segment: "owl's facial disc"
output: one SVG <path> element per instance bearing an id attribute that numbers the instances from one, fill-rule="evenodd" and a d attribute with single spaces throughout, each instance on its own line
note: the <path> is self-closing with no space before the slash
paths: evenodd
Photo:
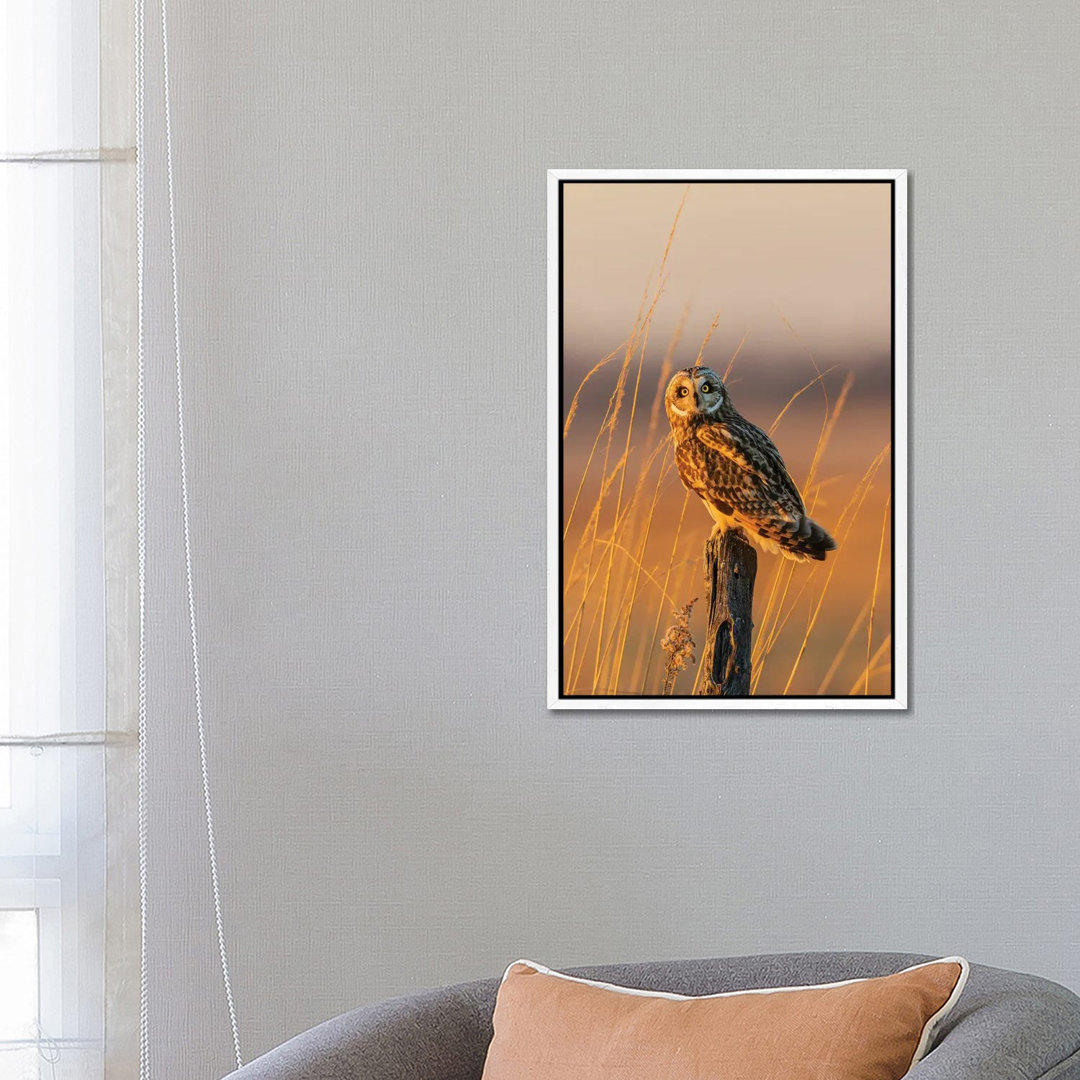
<path id="1" fill-rule="evenodd" d="M 725 395 L 723 384 L 718 375 L 710 369 L 705 367 L 686 368 L 675 374 L 670 381 L 665 393 L 665 404 L 670 414 L 684 417 L 700 412 L 711 413 L 720 408 L 724 401 Z"/>
<path id="2" fill-rule="evenodd" d="M 708 369 L 698 369 L 695 379 L 696 403 L 702 412 L 711 413 L 720 407 L 724 400 L 724 388 L 722 382 L 715 372 Z"/>
<path id="3" fill-rule="evenodd" d="M 689 415 L 697 409 L 696 391 L 693 380 L 686 374 L 680 372 L 673 377 L 669 384 L 665 395 L 668 408 L 673 412 L 681 416 Z"/>

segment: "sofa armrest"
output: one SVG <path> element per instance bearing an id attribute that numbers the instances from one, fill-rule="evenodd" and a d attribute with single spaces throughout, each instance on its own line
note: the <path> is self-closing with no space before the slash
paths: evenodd
<path id="1" fill-rule="evenodd" d="M 947 1018 L 931 1052 L 907 1074 L 910 1080 L 1080 1080 L 1080 999 L 1059 984 L 1031 976 L 973 964 L 970 977 L 953 1013 Z"/>
<path id="2" fill-rule="evenodd" d="M 492 1033 L 490 1017 L 497 981 L 487 980 L 432 990 L 405 998 L 394 999 L 351 1011 L 300 1034 L 229 1075 L 225 1080 L 480 1080 Z"/>

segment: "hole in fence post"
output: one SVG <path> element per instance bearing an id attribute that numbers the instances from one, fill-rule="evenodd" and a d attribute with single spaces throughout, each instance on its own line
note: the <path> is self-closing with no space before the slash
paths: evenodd
<path id="1" fill-rule="evenodd" d="M 730 620 L 725 620 L 717 629 L 714 637 L 712 670 L 711 677 L 713 683 L 723 685 L 725 681 L 729 662 L 734 648 L 733 629 Z"/>

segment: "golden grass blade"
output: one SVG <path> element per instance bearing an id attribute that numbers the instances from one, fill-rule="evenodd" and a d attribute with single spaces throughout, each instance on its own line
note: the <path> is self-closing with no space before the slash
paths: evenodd
<path id="1" fill-rule="evenodd" d="M 789 691 L 805 651 L 839 561 L 839 552 L 831 561 L 831 566 L 816 605 L 809 621 L 800 647 L 783 692 L 785 696 Z M 875 458 L 860 484 L 861 494 L 843 533 L 840 543 L 841 548 L 873 484 L 873 480 L 891 447 L 891 440 L 883 448 Z M 841 520 L 845 519 L 852 504 L 850 501 Z M 857 496 L 853 495 L 852 500 Z"/>
<path id="2" fill-rule="evenodd" d="M 632 353 L 632 346 L 638 334 L 649 291 L 647 286 L 640 303 L 633 332 L 627 342 L 627 348 L 614 389 L 610 397 L 604 422 L 596 436 L 575 497 L 574 511 L 587 474 L 590 468 L 600 438 L 607 430 L 601 473 L 602 478 L 608 476 L 608 465 L 615 426 L 624 391 L 626 375 Z M 587 582 L 595 551 L 595 541 L 598 534 L 600 514 L 608 486 L 602 482 L 590 519 L 593 525 L 592 540 L 589 547 L 585 575 Z M 572 570 L 576 563 L 582 547 L 589 535 L 588 521 L 572 563 Z M 580 634 L 580 623 L 576 632 L 572 656 L 576 656 Z M 564 527 L 564 544 L 569 533 L 569 520 Z M 566 585 L 564 581 L 564 608 L 566 596 Z M 573 579 L 570 573 L 568 580 Z"/>
<path id="3" fill-rule="evenodd" d="M 765 663 L 787 620 L 785 616 L 787 598 L 794 576 L 796 564 L 792 561 L 785 559 L 775 578 L 776 583 L 783 582 L 783 587 L 778 600 L 771 613 L 773 622 L 767 627 L 763 618 L 763 628 L 758 640 L 762 643 L 756 660 L 752 660 L 752 693 L 754 692 L 762 676 Z"/>
<path id="4" fill-rule="evenodd" d="M 821 384 L 825 409 L 822 426 L 806 480 L 801 489 L 809 491 L 813 485 L 818 465 L 827 447 L 839 416 L 843 410 L 854 376 L 852 372 L 848 373 L 835 409 L 831 409 L 827 385 L 824 380 L 824 376 L 812 352 L 774 302 L 779 316 L 789 330 L 803 348 L 819 378 L 813 381 Z"/>
<path id="5" fill-rule="evenodd" d="M 614 390 L 608 402 L 603 422 L 599 427 L 580 477 L 573 502 L 564 524 L 563 539 L 565 543 L 587 478 L 591 469 L 599 441 L 608 429 L 608 422 L 617 399 L 617 395 Z"/>
<path id="6" fill-rule="evenodd" d="M 883 513 L 878 555 L 875 573 L 867 636 L 867 656 L 865 676 L 865 688 L 864 693 L 869 693 L 869 683 L 874 616 L 877 598 L 879 580 L 885 540 L 887 523 L 891 504 L 891 491 L 886 499 L 885 506 Z"/>
<path id="7" fill-rule="evenodd" d="M 674 353 L 682 337 L 690 310 L 690 306 L 687 302 L 684 306 L 661 363 L 656 390 L 651 410 L 648 431 L 648 441 L 651 442 L 654 437 L 660 414 L 662 410 L 664 390 L 672 372 Z"/>
<path id="8" fill-rule="evenodd" d="M 772 438 L 783 418 L 794 402 L 803 394 L 825 378 L 829 374 L 836 369 L 837 365 L 834 365 L 819 373 L 791 396 L 767 430 L 767 434 Z"/>
<path id="9" fill-rule="evenodd" d="M 676 597 L 686 597 L 701 591 L 693 585 L 691 579 L 696 578 L 700 567 L 700 560 L 696 554 L 683 560 L 679 568 L 679 572 L 676 583 L 669 591 Z M 704 612 L 701 617 L 704 621 Z M 692 685 L 695 680 L 691 680 Z"/>
<path id="10" fill-rule="evenodd" d="M 840 534 L 842 529 L 845 537 L 852 526 L 855 516 L 869 492 L 878 471 L 891 450 L 891 441 L 887 441 L 864 472 L 840 516 L 837 523 L 837 533 Z"/>
<path id="11" fill-rule="evenodd" d="M 677 226 L 685 205 L 692 186 L 688 183 L 684 190 L 679 206 L 676 211 L 661 260 L 658 277 L 662 277 L 669 255 L 673 242 Z"/>
<path id="12" fill-rule="evenodd" d="M 598 601 L 593 592 L 593 588 L 604 569 L 602 565 L 597 567 L 596 571 L 588 580 L 583 597 L 584 602 L 592 599 L 594 603 L 600 603 L 603 607 L 603 597 L 614 593 L 620 580 L 624 582 L 623 592 L 616 606 L 616 616 L 606 637 L 601 643 L 601 669 L 611 652 L 611 645 L 617 634 L 620 626 L 619 613 L 626 612 L 628 619 L 633 610 L 627 607 L 627 586 L 624 578 L 613 577 Z M 634 500 L 631 500 L 623 510 L 618 520 L 612 528 L 612 536 L 620 536 L 624 532 L 629 533 L 632 529 L 624 528 L 633 511 Z M 596 541 L 602 547 L 611 541 L 605 539 L 600 539 Z M 594 612 L 593 626 L 595 626 L 598 612 Z M 625 544 L 621 544 L 622 549 L 629 550 Z M 592 626 L 587 640 L 591 640 Z M 656 451 L 650 457 L 649 467 Z M 664 448 L 662 443 L 658 449 Z M 665 476 L 662 472 L 660 480 Z"/>
<path id="13" fill-rule="evenodd" d="M 761 648 L 764 642 L 768 640 L 768 633 L 774 604 L 784 573 L 788 568 L 786 559 L 775 565 L 771 574 L 769 594 L 766 603 L 765 610 L 757 621 L 759 625 L 752 652 L 752 666 L 756 664 L 761 654 Z"/>
<path id="14" fill-rule="evenodd" d="M 629 456 L 641 378 L 650 320 L 662 289 L 658 289 L 648 313 L 643 330 L 643 337 L 640 349 L 633 395 L 631 399 L 629 421 L 627 427 L 626 441 L 624 456 Z M 597 654 L 594 675 L 594 686 L 593 693 L 597 693 L 601 663 L 601 643 L 603 639 L 614 554 L 614 550 L 609 548 L 606 579 L 601 601 L 600 631 L 597 641 Z M 615 521 L 618 522 L 624 492 L 625 472 L 621 476 L 616 500 Z"/>
<path id="15" fill-rule="evenodd" d="M 871 600 L 869 597 L 864 603 L 859 613 L 853 621 L 841 645 L 835 654 L 829 668 L 818 687 L 817 694 L 823 695 L 845 656 L 859 629 L 863 625 L 870 608 Z"/>
<path id="16" fill-rule="evenodd" d="M 615 660 L 615 673 L 612 677 L 612 684 L 617 690 L 622 672 L 622 664 L 626 651 L 626 641 L 630 636 L 630 624 L 634 617 L 634 606 L 637 602 L 637 591 L 640 584 L 640 568 L 643 564 L 652 528 L 652 516 L 656 512 L 661 483 L 664 479 L 664 471 L 662 467 L 657 477 L 657 482 L 652 491 L 652 500 L 642 528 L 642 536 L 637 546 L 637 557 L 635 565 L 639 568 L 635 571 L 629 586 L 630 599 L 626 606 L 626 616 L 622 624 L 622 634 Z M 628 590 L 623 589 L 623 600 Z"/>
<path id="17" fill-rule="evenodd" d="M 588 554 L 584 573 L 585 583 L 578 612 L 571 625 L 577 623 L 571 654 L 571 660 L 566 670 L 573 673 L 575 661 L 578 655 L 583 617 L 583 611 L 591 588 L 590 575 L 599 527 L 599 519 L 605 493 L 625 464 L 625 458 L 621 458 L 602 485 L 588 522 L 575 552 L 567 578 L 568 581 L 572 580 L 582 549 L 589 535 L 589 524 L 592 523 L 592 537 L 588 547 Z M 564 583 L 564 601 L 566 597 L 566 583 Z M 569 635 L 569 627 L 565 632 Z M 581 616 L 580 622 L 577 615 Z"/>
<path id="18" fill-rule="evenodd" d="M 687 185 L 672 223 L 658 272 L 658 285 L 648 310 L 643 319 L 640 331 L 641 343 L 638 351 L 639 357 L 633 395 L 631 399 L 630 412 L 626 438 L 626 454 L 629 454 L 635 419 L 644 359 L 652 316 L 663 292 L 665 281 L 664 273 L 679 221 L 690 189 Z M 593 676 L 593 693 L 598 692 L 602 662 L 602 645 L 607 617 L 608 597 L 615 550 L 609 547 L 607 569 L 604 588 L 601 598 L 600 622 Z M 616 500 L 615 519 L 617 523 L 621 509 L 625 477 L 624 473 L 620 478 Z"/>
<path id="19" fill-rule="evenodd" d="M 752 692 L 755 692 L 764 671 L 768 657 L 798 606 L 800 600 L 809 582 L 808 580 L 799 591 L 790 607 L 785 610 L 784 602 L 787 594 L 787 584 L 775 614 L 774 622 L 759 659 L 755 664 Z M 862 485 L 872 470 L 876 476 L 876 466 L 880 464 L 879 458 L 888 450 L 890 443 L 885 448 L 872 463 L 855 489 L 837 524 L 837 533 L 844 526 L 847 514 L 854 504 Z M 833 557 L 829 572 L 818 600 L 818 610 L 830 583 L 838 555 Z M 853 516 L 841 538 L 845 541 L 855 521 Z M 788 567 L 788 585 L 794 572 L 796 563 L 791 562 Z M 804 636 L 797 665 L 808 641 L 808 629 Z M 812 618 L 816 619 L 816 611 Z"/>
<path id="20" fill-rule="evenodd" d="M 621 457 L 603 481 L 600 490 L 592 508 L 581 537 L 575 549 L 571 563 L 566 575 L 567 586 L 575 580 L 576 570 L 582 549 L 589 540 L 589 532 L 591 527 L 595 535 L 597 531 L 597 523 L 604 499 L 615 479 L 626 464 L 626 457 Z"/>
<path id="21" fill-rule="evenodd" d="M 809 578 L 799 590 L 790 606 L 786 605 L 794 570 L 793 562 L 787 569 L 786 576 L 782 571 L 774 579 L 765 614 L 761 620 L 762 628 L 755 643 L 752 682 L 752 693 L 756 692 L 762 678 L 768 657 L 787 625 L 809 583 Z M 828 446 L 847 401 L 854 380 L 852 374 L 848 373 L 835 405 L 830 408 L 828 392 L 823 380 L 832 368 L 822 373 L 811 355 L 811 361 L 818 374 L 791 397 L 777 416 L 769 430 L 771 435 L 791 406 L 806 390 L 817 384 L 821 384 L 825 401 L 825 413 L 804 487 L 808 496 L 809 512 L 813 513 L 822 486 L 813 484 L 821 460 Z M 777 602 L 777 588 L 782 576 L 784 583 Z M 784 323 L 795 333 L 785 318 Z"/>
<path id="22" fill-rule="evenodd" d="M 603 474 L 607 474 L 607 467 L 619 412 L 624 398 L 626 380 L 633 353 L 633 347 L 636 342 L 640 327 L 636 326 L 626 351 L 613 394 L 613 403 L 609 412 L 610 418 L 607 422 L 607 439 L 605 444 Z M 589 551 L 586 573 L 587 578 L 592 565 L 599 528 L 600 507 L 598 504 L 592 539 Z M 599 662 L 599 654 L 602 631 L 597 643 L 597 665 Z M 602 503 L 606 491 L 602 491 L 597 502 Z"/>
<path id="23" fill-rule="evenodd" d="M 580 663 L 574 668 L 581 625 L 584 619 L 584 610 L 590 599 L 595 599 L 591 592 L 603 569 L 603 565 L 597 566 L 595 573 L 590 574 L 592 566 L 591 560 L 585 569 L 581 600 L 573 618 L 564 633 L 564 642 L 571 629 L 578 628 L 569 670 L 579 675 L 584 662 L 584 652 Z M 612 536 L 619 535 L 633 507 L 632 500 L 612 526 Z M 582 544 L 578 545 L 565 588 L 568 594 L 576 571 L 577 560 Z M 625 453 L 608 477 L 606 483 L 609 489 L 619 469 L 625 466 L 627 459 Z M 656 446 L 647 460 L 645 474 L 646 475 L 657 455 L 665 446 L 666 439 Z M 590 551 L 598 544 L 602 547 L 611 541 L 600 539 L 594 525 L 594 536 L 590 546 Z M 593 621 L 585 640 L 585 646 L 591 640 L 599 612 L 594 611 Z M 596 521 L 600 506 L 598 499 L 586 528 Z M 609 650 L 605 645 L 602 649 L 602 656 L 606 656 Z M 642 485 L 639 477 L 638 490 Z"/>
<path id="24" fill-rule="evenodd" d="M 663 591 L 666 593 L 670 582 L 671 574 L 681 536 L 687 506 L 689 502 L 690 493 L 686 489 L 684 496 L 667 570 L 665 574 Z M 642 680 L 640 693 L 644 694 L 646 681 L 651 673 L 653 652 L 653 645 L 656 641 L 659 633 L 660 622 L 664 608 L 662 601 L 658 606 L 652 635 L 647 645 L 649 660 Z"/>
<path id="25" fill-rule="evenodd" d="M 818 381 L 822 389 L 825 409 L 822 428 L 822 435 L 829 421 L 830 411 L 830 406 L 828 390 L 823 378 L 823 374 L 812 352 L 786 317 L 774 299 L 773 303 L 781 320 L 802 347 L 819 377 Z M 816 462 L 820 455 L 821 444 L 822 440 L 820 436 L 806 484 L 808 488 L 812 479 Z"/>
<path id="26" fill-rule="evenodd" d="M 736 361 L 750 333 L 749 327 L 744 333 L 739 343 L 733 353 L 722 377 L 722 382 L 727 383 Z"/>
<path id="27" fill-rule="evenodd" d="M 667 473 L 666 469 L 663 465 L 659 470 L 650 505 L 644 522 L 636 564 L 637 568 L 630 589 L 630 598 L 626 616 L 623 625 L 622 639 L 616 657 L 613 685 L 617 692 L 629 632 L 640 581 L 640 573 L 660 492 Z M 631 505 L 636 504 L 641 488 L 641 483 L 651 470 L 652 456 L 642 471 Z M 660 445 L 664 446 L 669 441 L 665 439 Z"/>
<path id="28" fill-rule="evenodd" d="M 639 471 L 632 495 L 626 504 L 616 525 L 616 530 L 621 531 L 625 529 L 629 532 L 633 531 L 633 513 L 640 505 L 645 484 L 659 456 L 670 447 L 670 439 L 665 436 L 651 449 Z M 669 458 L 662 462 L 658 478 L 658 483 L 666 478 L 673 464 L 673 458 Z M 648 517 L 642 524 L 643 528 L 648 526 Z"/>
<path id="29" fill-rule="evenodd" d="M 754 644 L 752 664 L 752 684 L 751 693 L 755 693 L 762 677 L 765 661 L 780 635 L 805 588 L 800 589 L 792 606 L 785 616 L 785 605 L 794 571 L 794 563 L 774 575 L 765 612 L 761 620 L 761 627 Z M 818 374 L 790 397 L 773 422 L 768 431 L 770 438 L 794 402 L 813 385 L 821 384 L 825 402 L 825 412 L 804 490 L 810 495 L 817 465 L 827 446 L 833 430 L 846 401 L 851 375 L 845 383 L 835 409 L 830 417 L 829 397 L 823 380 L 834 368 L 821 372 L 811 354 L 810 360 Z M 818 492 L 815 488 L 812 499 L 808 499 L 812 513 Z M 777 602 L 777 591 L 782 579 L 784 583 Z M 794 330 L 781 313 L 781 317 L 793 334 Z"/>
<path id="30" fill-rule="evenodd" d="M 759 620 L 760 625 L 752 653 L 752 660 L 756 663 L 765 644 L 769 639 L 771 634 L 770 628 L 772 624 L 770 620 L 775 621 L 779 614 L 776 605 L 778 594 L 781 598 L 780 605 L 782 609 L 783 597 L 786 593 L 786 579 L 790 577 L 793 567 L 789 560 L 781 560 L 777 559 L 770 581 L 770 589 L 765 608 Z M 782 593 L 781 585 L 785 586 Z"/>
<path id="31" fill-rule="evenodd" d="M 618 657 L 615 645 L 618 635 L 619 627 L 629 615 L 628 599 L 625 592 L 616 603 L 616 613 L 605 642 L 602 654 L 601 664 L 602 668 L 610 662 L 611 671 L 608 678 L 606 694 L 616 695 L 620 693 L 616 679 L 615 667 Z"/>
<path id="32" fill-rule="evenodd" d="M 832 409 L 826 408 L 826 419 L 816 445 L 809 472 L 803 488 L 808 491 L 813 487 L 818 467 L 830 442 L 840 416 L 844 410 L 850 390 L 854 382 L 854 375 L 850 371 L 845 379 L 835 405 Z M 810 510 L 812 515 L 814 507 L 811 503 Z"/>
<path id="33" fill-rule="evenodd" d="M 756 672 L 756 678 L 753 682 L 751 693 L 755 690 L 764 670 L 766 662 L 772 650 L 779 640 L 784 630 L 799 607 L 800 602 L 814 580 L 814 570 L 805 578 L 788 608 L 780 608 L 777 613 L 777 623 L 770 639 L 765 648 Z M 790 573 L 784 596 L 786 596 L 793 574 Z"/>
<path id="34" fill-rule="evenodd" d="M 702 366 L 702 362 L 705 350 L 712 336 L 719 324 L 722 313 L 718 312 L 714 318 L 703 340 L 693 366 L 695 368 Z"/>
<path id="35" fill-rule="evenodd" d="M 813 514 L 822 485 L 814 486 L 814 480 L 819 463 L 827 448 L 840 416 L 844 409 L 854 378 L 852 374 L 848 373 L 835 406 L 830 410 L 828 392 L 823 380 L 828 373 L 818 371 L 817 376 L 792 396 L 778 415 L 769 431 L 771 435 L 793 402 L 807 389 L 821 382 L 825 404 L 825 414 L 803 490 L 807 493 L 808 512 Z M 762 631 L 758 639 L 753 668 L 752 692 L 756 692 L 763 673 L 765 661 L 786 625 L 805 589 L 800 589 L 790 609 L 785 613 L 785 604 L 794 566 L 788 569 L 788 577 L 776 609 L 772 608 L 773 593 L 771 593 Z M 794 330 L 781 313 L 781 317 L 793 334 Z M 816 362 L 811 353 L 810 360 L 817 371 Z M 770 613 L 773 619 L 771 626 L 766 622 Z"/>
<path id="36" fill-rule="evenodd" d="M 578 409 L 580 396 L 585 386 L 593 376 L 625 348 L 630 339 L 625 339 L 617 347 L 595 364 L 583 378 L 575 392 L 564 425 L 563 436 L 565 440 Z"/>
<path id="37" fill-rule="evenodd" d="M 878 661 L 887 649 L 891 648 L 892 636 L 890 632 L 884 639 L 872 658 L 871 663 L 876 665 Z M 855 696 L 864 677 L 861 672 L 850 689 L 848 696 Z M 881 670 L 887 670 L 886 667 Z"/>
<path id="38" fill-rule="evenodd" d="M 602 539 L 597 542 L 602 545 L 611 545 L 628 559 L 631 564 L 637 569 L 639 575 L 643 576 L 658 589 L 663 600 L 670 604 L 675 604 L 674 600 L 667 592 L 665 587 L 639 560 L 632 552 L 619 542 L 607 539 Z"/>

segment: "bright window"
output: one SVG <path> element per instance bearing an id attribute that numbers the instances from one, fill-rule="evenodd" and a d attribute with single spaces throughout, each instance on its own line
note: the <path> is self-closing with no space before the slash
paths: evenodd
<path id="1" fill-rule="evenodd" d="M 100 261 L 101 181 L 98 153 L 98 0 L 6 0 L 0 19 L 4 64 L 0 85 L 0 353 L 0 639 L 0 920 L 0 1080 L 92 1080 L 104 1074 L 104 600 Z"/>
<path id="2" fill-rule="evenodd" d="M 0 971 L 4 972 L 0 984 L 0 1047 L 4 1047 L 0 1062 L 0 1075 L 7 1077 L 38 1076 L 37 1064 L 40 1056 L 36 1047 L 25 1045 L 25 1033 L 35 1029 L 38 1021 L 39 965 L 39 946 L 37 912 L 32 909 L 0 910 Z"/>

